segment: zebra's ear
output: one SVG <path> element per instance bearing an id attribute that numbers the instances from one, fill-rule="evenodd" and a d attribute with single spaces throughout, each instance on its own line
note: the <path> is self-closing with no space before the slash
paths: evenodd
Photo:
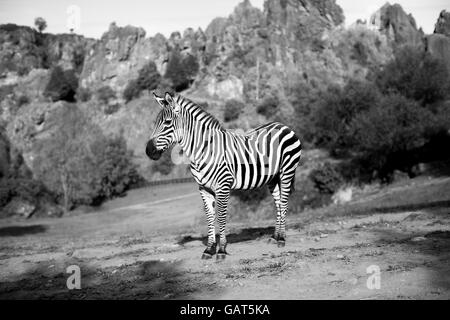
<path id="1" fill-rule="evenodd" d="M 153 95 L 156 101 L 157 101 L 161 108 L 164 108 L 168 106 L 169 105 L 167 101 L 163 98 L 159 97 L 154 91 L 153 94 Z"/>
<path id="2" fill-rule="evenodd" d="M 180 105 L 175 101 L 170 93 L 166 92 L 165 95 L 165 99 L 168 103 L 168 104 L 173 110 L 177 115 L 180 111 Z"/>

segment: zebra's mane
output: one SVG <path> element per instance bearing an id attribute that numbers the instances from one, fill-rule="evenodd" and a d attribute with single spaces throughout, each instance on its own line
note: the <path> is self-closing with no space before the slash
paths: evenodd
<path id="1" fill-rule="evenodd" d="M 211 114 L 205 110 L 200 106 L 191 100 L 183 96 L 179 95 L 177 95 L 176 99 L 179 104 L 184 108 L 186 108 L 193 111 L 197 111 L 204 116 L 204 119 L 209 119 L 212 125 L 217 128 L 221 130 L 225 130 L 219 120 L 218 120 Z"/>

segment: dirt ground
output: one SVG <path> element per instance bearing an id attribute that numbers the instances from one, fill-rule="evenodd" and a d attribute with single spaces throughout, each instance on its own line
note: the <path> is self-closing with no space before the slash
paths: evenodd
<path id="1" fill-rule="evenodd" d="M 126 197 L 114 200 L 91 212 L 81 209 L 69 216 L 57 219 L 0 220 L 0 299 L 7 299 L 237 299 L 450 299 L 450 178 L 419 178 L 404 183 L 370 191 L 346 205 L 306 211 L 300 214 L 289 215 L 286 248 L 266 243 L 272 233 L 274 220 L 229 224 L 228 247 L 229 255 L 225 261 L 199 259 L 204 248 L 206 227 L 199 195 L 195 184 L 183 184 L 131 191 Z M 72 265 L 79 265 L 81 273 L 81 289 L 68 290 L 66 283 L 69 276 L 65 269 Z M 370 267 L 379 269 L 380 288 L 367 287 Z"/>

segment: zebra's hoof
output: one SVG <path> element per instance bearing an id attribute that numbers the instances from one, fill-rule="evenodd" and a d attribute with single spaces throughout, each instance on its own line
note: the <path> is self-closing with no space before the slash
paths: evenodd
<path id="1" fill-rule="evenodd" d="M 212 258 L 212 255 L 208 253 L 203 253 L 201 259 L 203 260 L 207 260 Z"/>
<path id="2" fill-rule="evenodd" d="M 277 244 L 278 241 L 273 237 L 271 237 L 270 239 L 269 237 L 268 244 Z"/>
<path id="3" fill-rule="evenodd" d="M 217 253 L 216 258 L 218 260 L 223 260 L 225 259 L 227 254 L 225 253 Z"/>
<path id="4" fill-rule="evenodd" d="M 280 240 L 277 242 L 277 246 L 280 248 L 285 247 L 285 241 L 284 240 Z"/>

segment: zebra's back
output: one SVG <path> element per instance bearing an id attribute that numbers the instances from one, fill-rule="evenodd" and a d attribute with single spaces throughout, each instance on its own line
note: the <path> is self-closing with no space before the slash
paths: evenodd
<path id="1" fill-rule="evenodd" d="M 289 173 L 295 170 L 300 159 L 301 151 L 301 143 L 294 131 L 285 125 L 277 122 L 271 122 L 258 127 L 248 132 L 244 135 L 232 134 L 228 134 L 225 153 L 226 153 L 226 160 L 234 177 L 233 189 L 251 189 L 260 187 L 284 173 Z"/>

